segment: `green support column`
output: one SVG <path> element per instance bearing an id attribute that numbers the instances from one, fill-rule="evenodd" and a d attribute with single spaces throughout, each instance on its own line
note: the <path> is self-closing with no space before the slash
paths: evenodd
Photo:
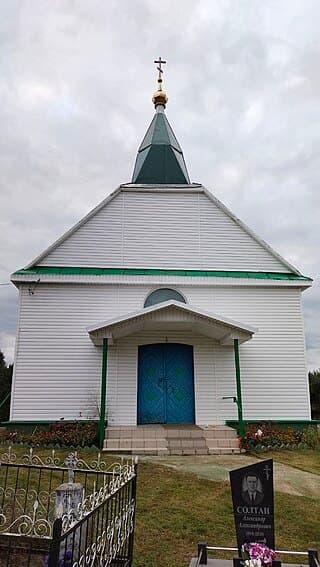
<path id="1" fill-rule="evenodd" d="M 105 422 L 106 400 L 106 395 L 107 373 L 107 362 L 108 342 L 108 338 L 103 338 L 102 363 L 101 389 L 100 410 L 99 433 L 99 446 L 101 450 L 103 447 L 105 432 Z"/>
<path id="2" fill-rule="evenodd" d="M 235 362 L 236 376 L 237 396 L 238 418 L 238 432 L 240 436 L 243 436 L 245 432 L 243 418 L 242 404 L 241 383 L 240 365 L 239 350 L 239 340 L 234 338 L 234 350 Z"/>

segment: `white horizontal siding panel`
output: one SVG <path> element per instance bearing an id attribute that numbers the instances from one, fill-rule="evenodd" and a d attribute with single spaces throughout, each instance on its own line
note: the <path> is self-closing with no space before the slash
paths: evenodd
<path id="1" fill-rule="evenodd" d="M 200 195 L 200 223 L 202 268 L 204 269 L 208 266 L 214 265 L 215 269 L 226 270 L 241 270 L 243 269 L 255 271 L 283 271 L 284 267 L 282 263 L 271 254 L 246 232 L 232 219 L 222 210 L 209 201 L 207 195 Z"/>
<path id="2" fill-rule="evenodd" d="M 124 265 L 131 267 L 139 266 L 178 267 L 188 266 L 191 260 L 193 266 L 199 266 L 199 230 L 198 207 L 198 194 L 190 193 L 181 194 L 125 193 L 124 251 Z"/>
<path id="3" fill-rule="evenodd" d="M 310 419 L 310 413 L 307 376 L 305 361 L 304 335 L 301 310 L 300 295 L 298 290 L 285 289 L 279 290 L 271 289 L 262 293 L 257 289 L 252 289 L 249 295 L 238 289 L 237 293 L 233 293 L 229 290 L 216 290 L 215 298 L 216 308 L 230 314 L 236 311 L 240 320 L 246 317 L 250 324 L 259 326 L 259 331 L 249 343 L 241 345 L 240 352 L 244 409 L 244 418 L 249 419 Z M 220 361 L 220 371 L 224 374 L 225 360 Z M 222 395 L 226 395 L 221 386 L 223 382 L 219 382 L 219 387 Z"/>
<path id="4" fill-rule="evenodd" d="M 232 270 L 272 271 L 277 272 L 290 271 L 288 266 L 260 243 L 204 193 L 186 188 L 185 192 L 133 191 L 122 191 L 80 226 L 39 262 L 40 266 L 112 267 Z"/>
<path id="5" fill-rule="evenodd" d="M 11 419 L 23 420 L 73 418 L 97 415 L 101 375 L 101 348 L 93 345 L 86 331 L 86 327 L 142 308 L 147 295 L 155 288 L 149 285 L 125 285 L 45 284 L 39 283 L 32 296 L 25 285 L 21 290 L 19 330 L 14 374 Z M 310 419 L 310 412 L 304 348 L 304 336 L 301 311 L 300 291 L 292 288 L 226 288 L 188 285 L 177 289 L 183 292 L 187 302 L 201 309 L 240 321 L 259 330 L 252 340 L 240 346 L 244 415 L 245 419 Z M 154 342 L 168 340 L 193 344 L 195 356 L 195 386 L 197 423 L 220 423 L 236 417 L 236 406 L 229 400 L 222 400 L 222 396 L 234 396 L 236 392 L 233 349 L 217 345 L 206 337 L 180 332 L 175 335 L 172 331 L 127 337 L 110 346 L 108 360 L 108 414 L 111 421 L 118 424 L 134 424 L 136 419 L 137 348 L 141 341 Z"/>
<path id="6" fill-rule="evenodd" d="M 87 267 L 94 266 L 100 267 L 107 266 L 120 266 L 123 264 L 122 259 L 122 236 L 123 208 L 124 194 L 120 193 L 105 206 L 96 213 L 97 214 L 80 227 L 39 263 L 42 266 L 72 266 Z"/>

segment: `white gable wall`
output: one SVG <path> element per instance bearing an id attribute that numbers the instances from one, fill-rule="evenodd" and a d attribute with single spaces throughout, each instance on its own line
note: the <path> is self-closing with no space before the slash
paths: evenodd
<path id="1" fill-rule="evenodd" d="M 99 397 L 101 374 L 101 348 L 93 345 L 86 331 L 87 326 L 142 308 L 146 295 L 156 286 L 140 285 L 39 284 L 30 296 L 26 286 L 22 286 L 21 293 L 20 318 L 11 412 L 11 420 L 70 419 L 93 415 L 95 402 Z M 259 332 L 252 340 L 240 346 L 244 413 L 245 419 L 310 419 L 310 414 L 304 352 L 304 340 L 299 290 L 293 288 L 223 287 L 223 278 L 219 286 L 182 286 L 178 288 L 190 304 L 259 328 Z M 223 401 L 222 396 L 235 395 L 235 374 L 232 348 L 215 345 L 208 338 L 184 333 L 177 335 L 167 333 L 168 340 L 193 344 L 195 357 L 196 403 L 197 423 L 223 422 L 236 417 L 236 406 L 230 401 Z M 146 342 L 159 342 L 167 340 L 163 332 L 124 338 L 109 348 L 108 367 L 108 413 L 115 424 L 136 424 L 136 399 L 137 345 Z"/>
<path id="2" fill-rule="evenodd" d="M 190 269 L 261 271 L 286 272 L 291 270 L 288 266 L 274 255 L 240 226 L 201 189 L 187 189 L 183 191 L 128 191 L 124 189 L 76 230 L 37 263 L 41 266 L 171 268 Z"/>

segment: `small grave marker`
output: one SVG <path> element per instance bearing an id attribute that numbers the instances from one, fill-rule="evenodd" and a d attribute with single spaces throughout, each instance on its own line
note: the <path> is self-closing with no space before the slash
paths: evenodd
<path id="1" fill-rule="evenodd" d="M 74 470 L 76 466 L 78 460 L 76 454 L 74 453 L 70 453 L 65 460 L 65 464 L 67 465 L 68 469 L 68 477 L 69 475 L 68 483 L 72 484 L 73 482 L 74 484 Z"/>
<path id="2" fill-rule="evenodd" d="M 68 482 L 58 486 L 55 492 L 55 518 L 70 516 L 72 521 L 77 521 L 79 514 L 79 507 L 82 503 L 84 498 L 84 489 L 82 484 L 73 482 L 75 477 L 74 472 L 78 459 L 74 453 L 70 453 L 64 461 L 68 468 Z M 80 544 L 81 527 L 76 530 L 72 540 L 67 540 L 66 549 L 60 549 L 60 561 L 64 561 L 65 552 L 78 553 Z"/>

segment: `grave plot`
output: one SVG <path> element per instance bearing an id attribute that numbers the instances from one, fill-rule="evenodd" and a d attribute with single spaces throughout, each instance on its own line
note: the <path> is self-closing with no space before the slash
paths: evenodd
<path id="1" fill-rule="evenodd" d="M 113 565 L 131 566 L 132 562 L 136 495 L 137 464 L 133 460 L 120 462 L 109 468 L 99 457 L 90 464 L 76 458 L 76 454 L 72 454 L 62 463 L 53 450 L 47 458 L 42 459 L 35 454 L 32 449 L 19 460 L 9 447 L 8 451 L 0 456 L 0 567 L 68 567 L 85 564 L 100 564 L 106 567 Z"/>
<path id="2" fill-rule="evenodd" d="M 190 567 L 199 567 L 204 564 L 213 567 L 227 567 L 233 563 L 233 567 L 281 567 L 282 563 L 279 557 L 289 555 L 296 555 L 311 567 L 320 567 L 318 551 L 312 548 L 304 551 L 290 550 L 276 550 L 275 535 L 274 508 L 273 459 L 269 459 L 251 465 L 230 471 L 230 478 L 237 547 L 223 547 L 211 546 L 204 542 L 198 542 L 198 557 L 191 560 Z M 237 552 L 232 561 L 209 558 L 210 551 L 224 551 Z"/>

